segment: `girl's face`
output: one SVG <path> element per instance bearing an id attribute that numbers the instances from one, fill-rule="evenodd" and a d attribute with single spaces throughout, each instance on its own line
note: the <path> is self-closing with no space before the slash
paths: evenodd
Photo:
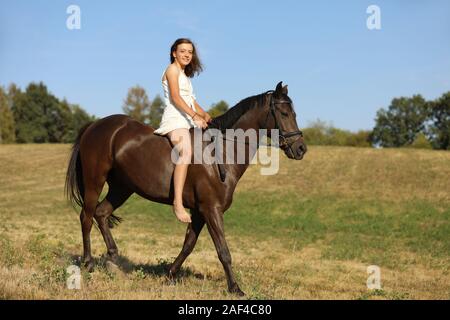
<path id="1" fill-rule="evenodd" d="M 188 43 L 182 43 L 177 46 L 177 50 L 172 53 L 175 59 L 183 68 L 187 66 L 191 62 L 193 54 L 193 48 L 192 44 Z"/>

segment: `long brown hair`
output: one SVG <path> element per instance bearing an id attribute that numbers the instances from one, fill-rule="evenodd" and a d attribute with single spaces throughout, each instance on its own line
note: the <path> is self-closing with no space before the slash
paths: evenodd
<path id="1" fill-rule="evenodd" d="M 177 48 L 179 44 L 185 44 L 183 43 L 191 44 L 193 48 L 192 59 L 190 63 L 186 66 L 184 71 L 187 77 L 194 77 L 195 73 L 200 74 L 201 71 L 203 71 L 202 63 L 201 63 L 199 58 L 194 44 L 190 39 L 186 38 L 180 38 L 175 41 L 171 47 L 170 52 L 170 62 L 172 63 L 176 60 L 173 56 L 173 52 L 176 52 Z"/>

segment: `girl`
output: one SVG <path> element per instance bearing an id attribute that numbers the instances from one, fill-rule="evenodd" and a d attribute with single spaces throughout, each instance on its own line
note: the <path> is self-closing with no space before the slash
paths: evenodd
<path id="1" fill-rule="evenodd" d="M 175 40 L 170 50 L 170 64 L 162 75 L 162 81 L 164 92 L 164 98 L 165 106 L 160 126 L 154 133 L 168 136 L 172 144 L 178 151 L 179 157 L 175 164 L 174 179 L 174 192 L 173 211 L 180 222 L 191 223 L 190 215 L 185 211 L 182 200 L 182 195 L 188 167 L 191 160 L 192 154 L 191 141 L 189 132 L 189 128 L 194 127 L 207 128 L 207 122 L 211 122 L 211 117 L 197 103 L 189 77 L 193 77 L 195 73 L 199 74 L 202 70 L 202 65 L 197 55 L 195 47 L 192 41 L 188 39 L 183 38 Z"/>

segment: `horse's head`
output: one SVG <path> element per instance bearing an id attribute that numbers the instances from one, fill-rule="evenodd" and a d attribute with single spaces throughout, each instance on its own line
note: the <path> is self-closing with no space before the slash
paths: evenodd
<path id="1" fill-rule="evenodd" d="M 289 98 L 287 86 L 282 86 L 282 82 L 277 83 L 276 90 L 267 92 L 267 115 L 264 114 L 262 128 L 267 129 L 279 129 L 279 146 L 290 159 L 301 160 L 306 152 L 307 148 L 303 138 L 303 134 L 299 129 L 296 120 L 296 114 L 293 107 L 292 100 Z M 268 135 L 270 138 L 270 130 L 269 130 Z"/>

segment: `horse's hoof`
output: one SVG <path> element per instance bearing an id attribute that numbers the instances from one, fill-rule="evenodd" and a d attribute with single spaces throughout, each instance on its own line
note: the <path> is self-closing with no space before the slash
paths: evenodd
<path id="1" fill-rule="evenodd" d="M 116 265 L 119 265 L 119 256 L 116 254 L 110 255 L 112 254 L 108 254 L 106 260 L 107 261 L 109 261 Z"/>
<path id="2" fill-rule="evenodd" d="M 240 289 L 238 285 L 234 285 L 233 287 L 229 289 L 229 292 L 232 294 L 234 294 L 241 297 L 245 296 L 245 293 Z"/>
<path id="3" fill-rule="evenodd" d="M 177 272 L 172 270 L 169 270 L 167 273 L 167 278 L 172 279 L 176 279 L 177 275 Z"/>
<path id="4" fill-rule="evenodd" d="M 85 268 L 87 272 L 92 273 L 94 270 L 94 261 L 92 260 L 88 260 L 90 261 L 85 261 L 84 264 L 84 268 Z"/>
<path id="5" fill-rule="evenodd" d="M 170 285 L 175 285 L 176 283 L 176 273 L 173 273 L 169 271 L 166 276 L 167 284 Z"/>

